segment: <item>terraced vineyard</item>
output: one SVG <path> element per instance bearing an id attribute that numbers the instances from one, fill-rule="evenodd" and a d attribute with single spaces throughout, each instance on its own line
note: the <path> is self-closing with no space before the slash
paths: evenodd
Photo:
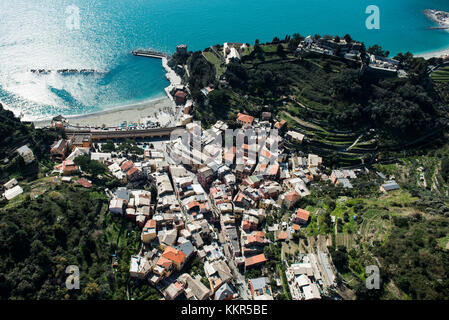
<path id="1" fill-rule="evenodd" d="M 446 83 L 449 82 L 449 66 L 448 66 L 438 69 L 431 74 L 431 77 L 433 81 Z"/>

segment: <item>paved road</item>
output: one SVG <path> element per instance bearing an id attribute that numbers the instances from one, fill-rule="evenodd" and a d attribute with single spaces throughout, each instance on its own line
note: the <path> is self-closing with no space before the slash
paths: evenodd
<path id="1" fill-rule="evenodd" d="M 228 260 L 228 264 L 233 274 L 234 278 L 234 283 L 239 292 L 240 296 L 245 300 L 253 300 L 249 289 L 248 284 L 245 278 L 239 271 L 229 250 L 228 244 L 221 233 L 219 233 L 218 238 L 224 249 L 225 256 Z"/>

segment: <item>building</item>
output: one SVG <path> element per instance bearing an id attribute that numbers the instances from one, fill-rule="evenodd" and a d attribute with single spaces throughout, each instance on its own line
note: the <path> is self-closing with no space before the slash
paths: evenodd
<path id="1" fill-rule="evenodd" d="M 256 267 L 258 267 L 263 264 L 267 261 L 265 256 L 262 252 L 262 254 L 256 255 L 245 259 L 245 269 Z"/>
<path id="2" fill-rule="evenodd" d="M 134 163 L 130 160 L 129 160 L 125 161 L 125 162 L 121 164 L 120 168 L 123 172 L 127 173 L 126 172 L 129 170 L 134 167 Z"/>
<path id="3" fill-rule="evenodd" d="M 14 178 L 13 178 L 3 185 L 3 186 L 6 190 L 10 189 L 14 187 L 18 184 L 17 180 Z"/>
<path id="4" fill-rule="evenodd" d="M 295 142 L 302 143 L 304 139 L 305 135 L 302 134 L 295 131 L 291 131 L 291 130 L 286 133 L 286 138 L 290 140 Z"/>
<path id="5" fill-rule="evenodd" d="M 23 189 L 18 185 L 16 185 L 16 186 L 9 189 L 5 191 L 4 196 L 7 200 L 10 200 L 23 193 Z"/>
<path id="6" fill-rule="evenodd" d="M 79 167 L 75 164 L 73 160 L 65 160 L 62 164 L 62 174 L 66 176 L 71 175 L 78 173 L 79 169 Z"/>
<path id="7" fill-rule="evenodd" d="M 275 128 L 279 130 L 283 129 L 287 123 L 286 120 L 282 120 L 278 122 L 277 121 L 274 125 L 274 129 Z"/>
<path id="8" fill-rule="evenodd" d="M 113 198 L 115 199 L 111 199 L 109 206 L 109 210 L 111 213 L 118 214 L 122 215 L 123 213 L 124 201 L 121 199 Z"/>
<path id="9" fill-rule="evenodd" d="M 337 179 L 336 185 L 340 185 L 345 189 L 352 189 L 353 187 L 349 180 L 350 179 L 344 178 L 339 178 L 341 179 Z"/>
<path id="10" fill-rule="evenodd" d="M 90 148 L 92 140 L 90 135 L 73 135 L 70 140 L 70 144 L 72 148 L 72 152 L 75 148 Z"/>
<path id="11" fill-rule="evenodd" d="M 156 238 L 157 235 L 156 222 L 154 219 L 151 219 L 147 221 L 142 231 L 141 237 L 142 241 L 143 242 L 147 244 L 149 243 Z"/>
<path id="12" fill-rule="evenodd" d="M 131 259 L 130 268 L 129 272 L 131 277 L 135 277 L 140 279 L 144 279 L 148 274 L 151 270 L 151 266 L 149 262 L 145 257 L 139 256 L 132 256 Z"/>
<path id="13" fill-rule="evenodd" d="M 237 294 L 228 283 L 224 283 L 218 290 L 217 289 L 214 296 L 214 300 L 232 300 Z"/>
<path id="14" fill-rule="evenodd" d="M 317 155 L 311 154 L 309 154 L 308 157 L 308 168 L 318 167 L 321 166 L 322 162 L 322 158 Z"/>
<path id="15" fill-rule="evenodd" d="M 250 125 L 252 125 L 254 121 L 254 117 L 242 113 L 238 113 L 237 118 L 237 123 L 238 123 L 243 126 Z"/>
<path id="16" fill-rule="evenodd" d="M 104 153 L 94 152 L 96 153 L 91 153 L 91 160 L 93 160 L 98 161 L 104 164 L 110 163 L 112 160 L 112 154 L 110 153 Z"/>
<path id="17" fill-rule="evenodd" d="M 167 300 L 174 300 L 184 291 L 184 287 L 183 284 L 177 281 L 172 283 L 165 289 L 164 289 L 162 293 Z"/>
<path id="18" fill-rule="evenodd" d="M 270 112 L 265 112 L 267 111 L 263 112 L 262 112 L 261 116 L 261 120 L 264 121 L 270 121 L 272 118 L 272 113 Z"/>
<path id="19" fill-rule="evenodd" d="M 35 158 L 32 150 L 26 145 L 23 146 L 17 149 L 17 151 L 22 158 L 24 160 L 25 164 L 29 164 L 33 162 Z"/>
<path id="20" fill-rule="evenodd" d="M 61 140 L 56 141 L 51 147 L 50 151 L 52 158 L 58 161 L 62 161 L 64 160 L 68 150 L 68 144 L 67 140 L 63 139 L 59 139 Z"/>
<path id="21" fill-rule="evenodd" d="M 76 182 L 85 188 L 91 188 L 92 186 L 91 182 L 84 178 L 81 178 Z"/>
<path id="22" fill-rule="evenodd" d="M 188 300 L 205 300 L 209 298 L 212 294 L 210 290 L 202 283 L 198 277 L 192 278 L 189 274 L 185 273 L 178 278 L 178 281 L 184 285 L 184 289 L 185 295 Z"/>
<path id="23" fill-rule="evenodd" d="M 316 284 L 314 283 L 309 284 L 311 285 L 303 286 L 302 289 L 304 296 L 304 300 L 308 300 L 321 299 L 321 294 L 320 296 L 319 290 Z"/>
<path id="24" fill-rule="evenodd" d="M 389 180 L 391 181 L 386 181 L 386 183 L 381 185 L 380 190 L 382 192 L 387 193 L 391 191 L 400 189 L 399 185 L 393 180 Z"/>
<path id="25" fill-rule="evenodd" d="M 179 90 L 175 93 L 174 97 L 175 99 L 175 103 L 178 105 L 182 105 L 186 103 L 187 99 L 187 94 L 183 91 Z"/>
<path id="26" fill-rule="evenodd" d="M 303 225 L 308 223 L 310 215 L 310 212 L 306 210 L 299 208 L 298 208 L 296 212 L 292 217 L 292 223 L 297 224 L 301 224 Z"/>
<path id="27" fill-rule="evenodd" d="M 215 176 L 213 171 L 209 166 L 205 166 L 205 167 L 199 169 L 197 175 L 198 181 L 201 185 L 203 188 L 207 189 L 213 180 Z"/>
<path id="28" fill-rule="evenodd" d="M 270 284 L 269 286 L 269 281 L 268 277 L 258 277 L 260 278 L 250 279 L 248 280 L 250 291 L 252 296 L 254 300 L 274 300 L 272 294 L 272 290 Z"/>
<path id="29" fill-rule="evenodd" d="M 284 195 L 284 200 L 283 202 L 287 208 L 288 209 L 292 208 L 300 199 L 301 197 L 299 193 L 294 190 Z"/>
<path id="30" fill-rule="evenodd" d="M 163 257 L 173 262 L 176 267 L 177 270 L 180 271 L 184 265 L 186 261 L 186 254 L 180 250 L 174 248 L 170 246 L 167 246 L 164 251 L 162 255 L 162 257 Z"/>
<path id="31" fill-rule="evenodd" d="M 139 180 L 142 176 L 142 174 L 140 170 L 135 167 L 133 167 L 126 172 L 127 180 L 130 181 L 134 181 Z"/>

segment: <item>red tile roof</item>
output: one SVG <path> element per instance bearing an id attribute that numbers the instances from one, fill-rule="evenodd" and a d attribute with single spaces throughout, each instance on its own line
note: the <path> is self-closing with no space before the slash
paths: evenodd
<path id="1" fill-rule="evenodd" d="M 156 221 L 153 219 L 151 219 L 147 221 L 144 227 L 145 228 L 152 229 L 156 228 Z"/>
<path id="2" fill-rule="evenodd" d="M 175 264 L 179 265 L 183 262 L 186 257 L 186 254 L 180 250 L 178 250 L 172 247 L 167 247 L 163 253 L 162 256 L 163 257 L 174 262 Z"/>
<path id="3" fill-rule="evenodd" d="M 252 124 L 254 120 L 254 117 L 242 113 L 238 113 L 237 120 L 246 124 Z"/>
<path id="4" fill-rule="evenodd" d="M 190 202 L 187 206 L 189 210 L 195 207 L 200 205 L 201 204 L 197 201 L 194 201 Z"/>
<path id="5" fill-rule="evenodd" d="M 306 210 L 301 209 L 299 208 L 296 213 L 296 217 L 304 221 L 308 221 L 309 220 L 310 212 Z"/>
<path id="6" fill-rule="evenodd" d="M 281 122 L 276 122 L 274 126 L 276 127 L 274 128 L 281 129 L 286 123 L 286 121 L 284 120 L 279 121 Z"/>
<path id="7" fill-rule="evenodd" d="M 121 165 L 121 169 L 122 171 L 126 171 L 128 170 L 134 166 L 134 163 L 130 160 L 129 160 L 125 162 Z"/>
<path id="8" fill-rule="evenodd" d="M 180 91 L 178 91 L 175 93 L 175 97 L 183 99 L 185 99 L 187 95 L 185 92 L 178 90 Z"/>
<path id="9" fill-rule="evenodd" d="M 158 260 L 157 264 L 158 266 L 162 266 L 165 270 L 169 269 L 173 262 L 172 261 L 168 259 L 163 256 L 161 256 Z"/>
<path id="10" fill-rule="evenodd" d="M 246 267 L 262 263 L 266 262 L 266 258 L 264 254 L 263 253 L 252 257 L 250 257 L 245 259 L 245 267 Z"/>
<path id="11" fill-rule="evenodd" d="M 289 237 L 288 236 L 287 232 L 283 231 L 284 232 L 280 232 L 277 237 L 278 240 L 285 240 Z"/>
<path id="12" fill-rule="evenodd" d="M 129 177 L 136 173 L 138 170 L 136 167 L 132 167 L 132 168 L 128 170 L 126 174 L 127 174 L 128 178 Z"/>
<path id="13" fill-rule="evenodd" d="M 81 185 L 85 188 L 91 188 L 92 186 L 92 185 L 89 181 L 84 178 L 81 178 L 76 182 Z"/>
<path id="14" fill-rule="evenodd" d="M 300 195 L 295 191 L 291 191 L 291 192 L 285 195 L 285 199 L 289 200 L 289 201 L 293 202 L 297 201 L 300 197 Z"/>

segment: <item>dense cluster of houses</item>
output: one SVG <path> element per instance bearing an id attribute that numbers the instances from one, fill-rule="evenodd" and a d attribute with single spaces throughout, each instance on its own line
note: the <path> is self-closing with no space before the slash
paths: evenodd
<path id="1" fill-rule="evenodd" d="M 220 120 L 209 130 L 203 131 L 197 122 L 186 124 L 187 141 L 181 137 L 162 142 L 159 148 L 146 149 L 138 163 L 107 153 L 90 153 L 91 158 L 105 163 L 113 176 L 127 183 L 146 177 L 153 181 L 158 197 L 153 199 L 150 191 L 122 187 L 110 193 L 110 214 L 117 214 L 136 223 L 141 229 L 141 247 L 139 252 L 131 258 L 130 275 L 140 279 L 146 279 L 162 293 L 166 299 L 234 299 L 243 298 L 234 272 L 242 273 L 253 268 L 262 269 L 267 261 L 263 249 L 273 241 L 268 239 L 266 232 L 274 232 L 276 241 L 285 241 L 308 224 L 310 214 L 307 210 L 299 209 L 294 211 L 289 222 L 265 227 L 266 215 L 272 208 L 294 208 L 300 199 L 309 195 L 312 184 L 321 179 L 328 179 L 337 184 L 357 177 L 355 170 L 334 170 L 330 178 L 323 173 L 322 158 L 314 154 L 289 154 L 285 148 L 286 142 L 301 143 L 306 137 L 292 130 L 280 135 L 268 135 L 270 129 L 285 129 L 286 121 L 274 121 L 269 112 L 264 112 L 260 119 L 242 113 L 238 114 L 236 120 L 243 134 L 249 130 L 267 133 L 254 147 L 247 138 L 243 138 L 243 146 L 226 148 L 216 142 L 216 137 L 224 135 L 228 126 Z M 267 278 L 246 279 L 247 293 L 254 299 L 273 299 L 272 289 Z M 192 259 L 199 259 L 204 270 L 203 276 L 189 273 L 186 266 Z M 298 298 L 305 299 L 320 298 L 313 285 L 304 288 Z M 57 142 L 53 148 L 57 149 L 66 144 Z M 251 151 L 256 151 L 256 157 L 251 156 Z M 194 144 L 201 149 L 193 148 Z"/>
<path id="2" fill-rule="evenodd" d="M 139 251 L 131 258 L 129 271 L 132 278 L 145 279 L 162 293 L 165 299 L 238 299 L 251 297 L 255 299 L 273 299 L 273 294 L 268 277 L 246 279 L 243 286 L 238 280 L 244 272 L 253 269 L 263 269 L 267 260 L 263 249 L 273 241 L 286 241 L 309 223 L 310 213 L 303 209 L 294 209 L 290 221 L 266 226 L 266 217 L 272 209 L 284 207 L 291 210 L 295 207 L 300 199 L 309 195 L 315 183 L 320 180 L 328 180 L 345 188 L 352 188 L 351 181 L 358 178 L 359 170 L 333 170 L 330 176 L 324 175 L 323 159 L 316 154 L 292 153 L 285 148 L 290 143 L 302 143 L 307 138 L 299 132 L 284 130 L 287 122 L 273 120 L 270 112 L 262 112 L 260 119 L 241 113 L 236 116 L 242 146 L 223 147 L 220 141 L 217 145 L 217 137 L 225 135 L 228 125 L 220 120 L 207 131 L 202 130 L 198 123 L 190 122 L 185 127 L 185 136 L 161 142 L 155 147 L 145 149 L 143 155 L 132 154 L 130 159 L 114 152 L 92 152 L 90 137 L 77 136 L 57 141 L 51 146 L 51 156 L 60 163 L 54 168 L 68 181 L 81 170 L 73 161 L 81 154 L 105 164 L 110 174 L 127 186 L 106 191 L 110 199 L 109 212 L 133 222 L 141 229 L 141 245 Z M 311 272 L 304 266 L 291 265 L 293 276 L 286 275 L 296 299 L 319 299 L 323 293 L 320 272 Z M 143 179 L 153 181 L 155 191 L 142 190 L 140 183 Z M 321 269 L 324 264 L 320 257 L 310 256 L 303 263 L 313 265 L 314 258 Z M 195 274 L 188 271 L 193 261 L 203 269 Z M 256 138 L 256 143 L 244 134 L 251 131 L 263 133 Z M 81 177 L 77 182 L 88 189 L 91 182 Z M 269 135 L 270 129 L 278 129 L 281 134 Z M 274 232 L 275 239 L 267 238 L 267 232 Z"/>
<path id="3" fill-rule="evenodd" d="M 264 247 L 270 243 L 263 226 L 268 209 L 284 206 L 291 209 L 300 198 L 310 194 L 309 185 L 321 177 L 322 158 L 312 154 L 304 156 L 294 155 L 290 157 L 283 151 L 284 137 L 269 137 L 259 145 L 258 158 L 254 159 L 250 156 L 250 147 L 248 141 L 244 141 L 243 148 L 223 148 L 214 143 L 216 136 L 223 135 L 228 126 L 219 120 L 209 131 L 202 131 L 197 123 L 190 123 L 185 126 L 190 142 L 186 143 L 181 138 L 167 141 L 164 148 L 145 150 L 144 158 L 138 165 L 129 160 L 105 156 L 110 172 L 119 179 L 129 180 L 128 172 L 135 168 L 153 181 L 157 190 L 157 199 L 151 199 L 151 193 L 143 190 L 131 190 L 120 188 L 110 195 L 110 212 L 135 221 L 140 228 L 142 245 L 139 253 L 132 257 L 129 274 L 134 277 L 148 279 L 149 283 L 159 289 L 166 299 L 175 299 L 181 296 L 188 299 L 236 299 L 239 295 L 232 269 L 242 272 L 254 268 L 262 268 L 267 260 L 264 254 Z M 285 121 L 276 122 L 271 120 L 271 114 L 265 112 L 260 120 L 242 113 L 238 115 L 237 121 L 242 127 L 243 131 L 253 129 L 282 129 L 286 125 Z M 263 278 L 249 279 L 250 295 L 255 299 L 273 299 L 270 284 Z M 292 219 L 292 226 L 289 230 L 278 229 L 276 240 L 285 240 L 307 223 L 309 218 L 298 211 Z M 205 276 L 190 275 L 182 269 L 194 256 L 202 260 Z M 290 130 L 285 139 L 302 142 L 303 138 Z M 201 152 L 192 147 L 193 140 L 201 146 Z M 275 152 L 270 147 L 274 142 L 278 147 Z M 175 157 L 179 164 L 173 162 Z"/>

